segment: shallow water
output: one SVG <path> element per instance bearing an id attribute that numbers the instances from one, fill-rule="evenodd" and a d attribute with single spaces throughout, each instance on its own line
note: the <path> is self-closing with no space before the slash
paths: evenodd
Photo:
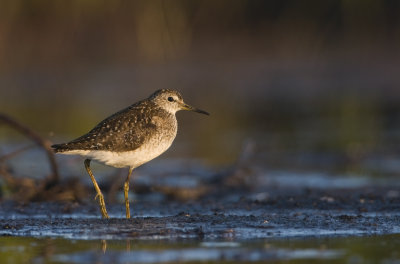
<path id="1" fill-rule="evenodd" d="M 385 236 L 351 237 L 294 238 L 290 239 L 265 239 L 253 241 L 168 241 L 152 240 L 148 241 L 134 240 L 77 240 L 46 238 L 0 237 L 0 257 L 3 263 L 172 263 L 176 262 L 189 263 L 197 262 L 216 263 L 223 261 L 225 263 L 274 261 L 274 263 L 308 263 L 313 262 L 336 263 L 398 263 L 400 259 L 400 235 L 387 235 Z"/>

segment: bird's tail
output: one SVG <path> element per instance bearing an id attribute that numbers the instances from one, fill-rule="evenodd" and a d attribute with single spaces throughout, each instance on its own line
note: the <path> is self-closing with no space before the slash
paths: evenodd
<path id="1" fill-rule="evenodd" d="M 51 146 L 51 147 L 55 153 L 60 153 L 70 150 L 70 147 L 68 143 L 62 143 L 60 144 L 55 144 Z"/>

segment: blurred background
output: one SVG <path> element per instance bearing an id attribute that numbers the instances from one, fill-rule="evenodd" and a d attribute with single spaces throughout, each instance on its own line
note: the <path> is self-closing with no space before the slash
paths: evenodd
<path id="1" fill-rule="evenodd" d="M 76 0 L 60 1 L 30 0 L 0 1 L 0 112 L 6 113 L 26 124 L 54 142 L 70 140 L 85 133 L 105 117 L 149 95 L 157 89 L 166 88 L 181 90 L 186 102 L 212 113 L 210 117 L 188 113 L 178 113 L 180 128 L 175 144 L 163 157 L 195 157 L 214 164 L 228 164 L 237 159 L 245 142 L 254 142 L 254 159 L 272 166 L 312 166 L 349 168 L 354 169 L 376 157 L 385 157 L 386 161 L 395 161 L 400 153 L 400 73 L 400 2 L 395 0 L 340 0 L 325 1 L 265 0 L 123 1 Z M 0 141 L 19 140 L 12 130 L 0 129 Z M 400 169 L 400 165 L 392 162 L 390 166 Z"/>
<path id="2" fill-rule="evenodd" d="M 392 0 L 68 0 L 0 0 L 0 200 L 2 242 L 1 259 L 21 259 L 24 264 L 30 260 L 83 263 L 92 258 L 98 263 L 116 259 L 138 261 L 137 255 L 151 261 L 161 252 L 169 258 L 178 252 L 179 262 L 193 254 L 241 258 L 223 248 L 249 255 L 244 260 L 254 261 L 254 256 L 266 256 L 279 263 L 279 255 L 287 262 L 293 254 L 303 264 L 314 258 L 363 263 L 375 259 L 393 263 L 399 259 L 397 235 L 382 237 L 377 234 L 398 233 L 398 218 L 400 162 L 400 0 Z M 118 238 L 108 249 L 111 255 L 95 251 L 98 246 L 96 226 L 87 229 L 87 220 L 99 216 L 92 183 L 86 173 L 80 157 L 57 155 L 61 178 L 51 171 L 46 154 L 39 148 L 20 153 L 33 143 L 2 123 L 1 114 L 5 113 L 31 128 L 44 138 L 56 143 L 69 141 L 87 132 L 103 119 L 162 88 L 175 89 L 181 92 L 187 103 L 212 113 L 208 116 L 185 112 L 178 112 L 179 128 L 178 135 L 172 147 L 158 159 L 135 170 L 132 198 L 135 217 L 146 217 L 135 221 L 138 232 L 123 228 L 114 233 L 110 225 L 105 225 L 105 239 Z M 121 190 L 127 172 L 93 164 L 93 170 L 106 197 L 112 217 L 124 217 L 123 198 Z M 71 201 L 62 206 L 44 203 L 22 207 L 2 202 L 11 199 L 21 204 L 28 201 Z M 190 244 L 192 231 L 200 241 L 217 241 L 221 230 L 226 244 L 210 244 L 208 252 L 204 244 Z M 180 220 L 186 216 L 196 222 L 196 232 Z M 83 224 L 69 228 L 69 217 L 82 220 Z M 41 240 L 8 237 L 11 235 L 47 237 Z M 253 235 L 260 246 L 248 244 Z M 374 235 L 350 240 L 347 236 Z M 312 235 L 316 240 L 297 239 Z M 239 222 L 231 227 L 231 217 Z M 193 247 L 199 247 L 201 251 L 189 251 Z M 228 223 L 223 230 L 218 223 Z M 250 240 L 240 235 L 248 232 Z M 54 240 L 46 236 L 66 238 Z M 180 228 L 185 237 L 180 240 Z M 373 181 L 365 180 L 370 175 Z"/>

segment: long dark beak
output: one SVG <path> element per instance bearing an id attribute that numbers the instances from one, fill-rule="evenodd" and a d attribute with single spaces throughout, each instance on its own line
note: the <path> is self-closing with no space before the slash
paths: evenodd
<path id="1" fill-rule="evenodd" d="M 191 111 L 207 115 L 211 115 L 209 113 L 205 111 L 183 103 L 182 106 L 181 104 L 183 110 Z"/>

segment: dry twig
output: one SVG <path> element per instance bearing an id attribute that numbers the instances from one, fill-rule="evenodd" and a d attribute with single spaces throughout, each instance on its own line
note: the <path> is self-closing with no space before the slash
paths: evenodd
<path id="1" fill-rule="evenodd" d="M 50 146 L 51 146 L 51 142 L 48 140 L 43 138 L 38 134 L 34 131 L 28 127 L 24 125 L 7 115 L 0 113 L 0 124 L 4 124 L 17 131 L 26 137 L 31 139 L 33 141 L 39 146 L 44 149 L 48 157 L 51 168 L 52 173 L 49 179 L 49 183 L 53 184 L 57 184 L 60 180 L 58 170 L 58 168 L 53 151 Z"/>

